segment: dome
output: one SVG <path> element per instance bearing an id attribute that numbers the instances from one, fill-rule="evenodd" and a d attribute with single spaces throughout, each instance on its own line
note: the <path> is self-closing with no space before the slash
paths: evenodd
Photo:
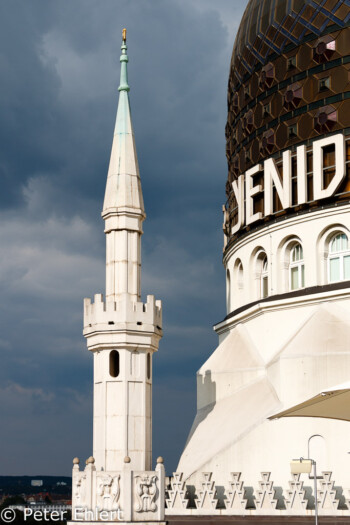
<path id="1" fill-rule="evenodd" d="M 303 0 L 250 0 L 244 13 L 235 41 L 231 63 L 231 73 L 234 86 L 238 87 L 247 75 L 251 75 L 256 68 L 265 64 L 268 60 L 270 55 L 274 57 L 290 47 L 298 45 L 303 41 L 321 35 L 329 29 L 344 27 L 350 21 L 350 2 L 346 0 L 343 2 Z"/>
<path id="2" fill-rule="evenodd" d="M 350 121 L 350 63 L 348 52 L 350 45 L 350 0 L 340 2 L 333 0 L 249 0 L 236 36 L 232 55 L 228 85 L 228 114 L 226 128 L 226 153 L 228 164 L 228 178 L 226 184 L 227 201 L 225 206 L 224 229 L 227 247 L 240 235 L 248 232 L 251 228 L 233 228 L 238 221 L 237 212 L 238 207 L 231 184 L 248 170 L 272 157 L 278 162 L 284 150 L 289 149 L 295 157 L 296 147 L 303 144 L 309 152 L 313 140 L 341 131 L 345 136 L 349 135 Z M 350 172 L 335 199 L 349 199 L 350 183 Z M 254 208 L 258 213 L 264 203 L 258 194 L 254 200 Z M 302 208 L 308 208 L 313 198 L 310 189 L 307 202 Z M 301 212 L 293 204 L 287 213 Z M 283 211 L 276 200 L 276 212 Z M 277 215 L 273 215 L 263 221 L 275 220 Z M 350 141 L 347 141 L 348 155 L 350 155 Z M 263 180 L 257 178 L 256 184 L 263 184 Z"/>

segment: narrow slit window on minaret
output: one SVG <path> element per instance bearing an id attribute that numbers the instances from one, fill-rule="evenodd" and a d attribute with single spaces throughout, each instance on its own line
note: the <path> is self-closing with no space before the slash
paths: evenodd
<path id="1" fill-rule="evenodd" d="M 150 353 L 147 353 L 147 379 L 150 379 L 151 375 L 151 358 Z"/>
<path id="2" fill-rule="evenodd" d="M 109 362 L 110 376 L 115 378 L 118 377 L 120 369 L 120 363 L 119 352 L 115 350 L 111 350 L 109 358 Z"/>

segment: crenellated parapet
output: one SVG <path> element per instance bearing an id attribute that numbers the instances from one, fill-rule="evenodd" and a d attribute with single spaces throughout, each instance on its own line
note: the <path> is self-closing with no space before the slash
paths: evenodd
<path id="1" fill-rule="evenodd" d="M 154 343 L 159 340 L 162 335 L 162 305 L 160 300 L 155 300 L 154 295 L 148 295 L 146 303 L 133 300 L 131 296 L 126 293 L 120 301 L 104 301 L 103 294 L 95 294 L 93 303 L 90 298 L 84 298 L 84 329 L 83 334 L 88 340 L 89 349 L 92 350 L 91 346 L 95 346 L 102 335 L 104 342 L 108 345 L 108 335 L 114 335 L 114 346 L 118 345 L 115 336 L 119 333 L 124 335 L 127 330 L 129 339 L 132 345 L 133 339 L 146 336 L 147 334 L 155 339 Z"/>

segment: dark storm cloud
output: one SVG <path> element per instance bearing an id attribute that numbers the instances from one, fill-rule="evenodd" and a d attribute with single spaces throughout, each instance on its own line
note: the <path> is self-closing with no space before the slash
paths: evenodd
<path id="1" fill-rule="evenodd" d="M 57 168 L 60 162 L 58 155 L 52 155 L 53 142 L 53 110 L 59 90 L 59 79 L 53 68 L 44 67 L 39 58 L 39 49 L 42 32 L 50 27 L 50 18 L 48 5 L 42 10 L 33 9 L 28 2 L 19 2 L 15 0 L 11 2 L 2 1 L 0 5 L 1 30 L 0 35 L 0 61 L 1 83 L 0 112 L 1 116 L 0 137 L 0 169 L 2 188 L 0 195 L 2 207 L 12 205 L 21 199 L 21 184 L 30 176 L 30 172 L 41 170 Z"/>
<path id="2" fill-rule="evenodd" d="M 92 361 L 82 337 L 82 298 L 104 291 L 104 234 L 100 217 L 118 97 L 121 28 L 128 27 L 130 97 L 147 215 L 143 240 L 143 291 L 163 300 L 165 334 L 154 360 L 154 456 L 163 455 L 169 472 L 175 468 L 195 412 L 195 373 L 217 344 L 211 325 L 225 315 L 224 276 L 221 264 L 222 243 L 221 214 L 227 168 L 224 139 L 227 76 L 234 34 L 244 7 L 239 0 L 218 0 L 214 5 L 206 0 L 135 0 L 127 2 L 120 0 L 47 0 L 0 0 L 0 172 L 2 187 L 0 194 L 0 304 L 1 334 L 0 407 L 3 474 L 69 474 L 72 456 L 84 458 L 91 454 L 92 428 Z"/>

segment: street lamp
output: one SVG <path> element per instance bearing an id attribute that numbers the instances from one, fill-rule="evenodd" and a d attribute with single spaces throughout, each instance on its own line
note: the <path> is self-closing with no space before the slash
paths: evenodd
<path id="1" fill-rule="evenodd" d="M 306 459 L 302 458 L 296 460 L 292 460 L 290 465 L 292 474 L 298 474 L 305 473 L 310 474 L 313 466 L 314 476 L 314 482 L 315 504 L 315 525 L 318 525 L 318 515 L 317 492 L 317 480 L 316 465 L 316 461 L 312 459 Z"/>

